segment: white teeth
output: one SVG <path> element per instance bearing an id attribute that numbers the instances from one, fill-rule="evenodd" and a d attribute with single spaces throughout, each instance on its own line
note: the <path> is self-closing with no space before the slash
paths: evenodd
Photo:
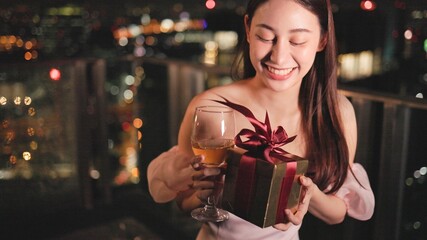
<path id="1" fill-rule="evenodd" d="M 293 69 L 294 68 L 281 69 L 283 70 L 273 68 L 269 66 L 268 65 L 268 70 L 273 73 L 277 75 L 286 75 L 290 73 Z"/>

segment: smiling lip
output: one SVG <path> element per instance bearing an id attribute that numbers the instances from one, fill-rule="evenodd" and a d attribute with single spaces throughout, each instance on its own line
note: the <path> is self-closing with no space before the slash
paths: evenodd
<path id="1" fill-rule="evenodd" d="M 270 66 L 266 66 L 267 74 L 271 79 L 276 80 L 285 80 L 289 78 L 292 75 L 293 71 L 296 68 L 288 68 L 280 69 L 274 68 Z"/>

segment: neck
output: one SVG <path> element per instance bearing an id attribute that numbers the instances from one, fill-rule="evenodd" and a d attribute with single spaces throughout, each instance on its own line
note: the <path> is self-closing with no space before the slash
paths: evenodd
<path id="1" fill-rule="evenodd" d="M 258 103 L 261 108 L 265 109 L 273 114 L 282 113 L 279 115 L 291 116 L 300 112 L 299 105 L 299 86 L 295 86 L 287 90 L 283 91 L 275 91 L 265 87 L 264 85 L 259 85 L 259 82 L 253 80 L 252 92 L 253 90 L 252 99 L 253 101 Z"/>

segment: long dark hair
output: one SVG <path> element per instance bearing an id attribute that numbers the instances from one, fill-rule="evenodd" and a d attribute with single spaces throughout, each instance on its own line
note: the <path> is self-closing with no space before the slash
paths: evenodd
<path id="1" fill-rule="evenodd" d="M 307 158 L 310 162 L 310 168 L 307 174 L 318 185 L 319 189 L 324 190 L 331 186 L 326 193 L 331 193 L 337 191 L 342 185 L 347 175 L 347 171 L 349 166 L 349 151 L 342 127 L 342 123 L 338 106 L 337 89 L 337 82 L 336 45 L 335 32 L 330 0 L 293 0 L 316 15 L 319 20 L 323 37 L 326 37 L 326 44 L 324 50 L 317 53 L 314 63 L 312 67 L 304 78 L 300 89 L 299 100 L 299 104 L 302 114 L 302 130 L 306 140 Z M 232 75 L 234 79 L 244 79 L 252 77 L 256 74 L 255 70 L 251 63 L 249 55 L 249 45 L 247 42 L 246 35 L 244 35 L 241 43 L 240 48 L 233 65 Z M 258 7 L 269 0 L 250 0 L 247 6 L 246 14 L 248 17 L 248 24 L 250 25 L 253 16 Z"/>

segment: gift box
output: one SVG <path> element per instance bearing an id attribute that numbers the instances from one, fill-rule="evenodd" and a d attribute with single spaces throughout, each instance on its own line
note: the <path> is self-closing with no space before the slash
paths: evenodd
<path id="1" fill-rule="evenodd" d="M 285 151 L 282 146 L 294 140 L 296 136 L 289 137 L 283 127 L 279 125 L 274 131 L 271 127 L 267 111 L 264 122 L 259 121 L 249 109 L 244 106 L 234 103 L 220 96 L 225 101 L 219 100 L 212 100 L 218 103 L 225 105 L 237 111 L 245 116 L 255 129 L 242 129 L 236 136 L 234 140 L 236 146 L 238 147 L 231 151 L 227 163 L 227 168 L 222 199 L 222 208 L 223 208 L 248 221 L 263 228 L 279 223 L 285 222 L 285 215 L 284 210 L 289 209 L 295 212 L 297 209 L 301 192 L 301 186 L 297 178 L 305 173 L 308 167 L 308 160 L 300 158 Z M 243 152 L 235 149 L 247 150 Z"/>
<path id="2" fill-rule="evenodd" d="M 282 154 L 280 158 L 271 157 L 272 162 L 262 159 L 253 157 L 240 151 L 231 150 L 227 162 L 227 168 L 222 199 L 222 208 L 260 227 L 264 228 L 279 223 L 283 223 L 285 219 L 284 209 L 289 209 L 296 213 L 301 194 L 301 186 L 299 183 L 298 178 L 306 172 L 308 165 L 308 160 L 299 157 L 291 154 Z M 241 164 L 242 158 L 245 161 L 254 161 L 254 173 L 242 171 Z"/>

